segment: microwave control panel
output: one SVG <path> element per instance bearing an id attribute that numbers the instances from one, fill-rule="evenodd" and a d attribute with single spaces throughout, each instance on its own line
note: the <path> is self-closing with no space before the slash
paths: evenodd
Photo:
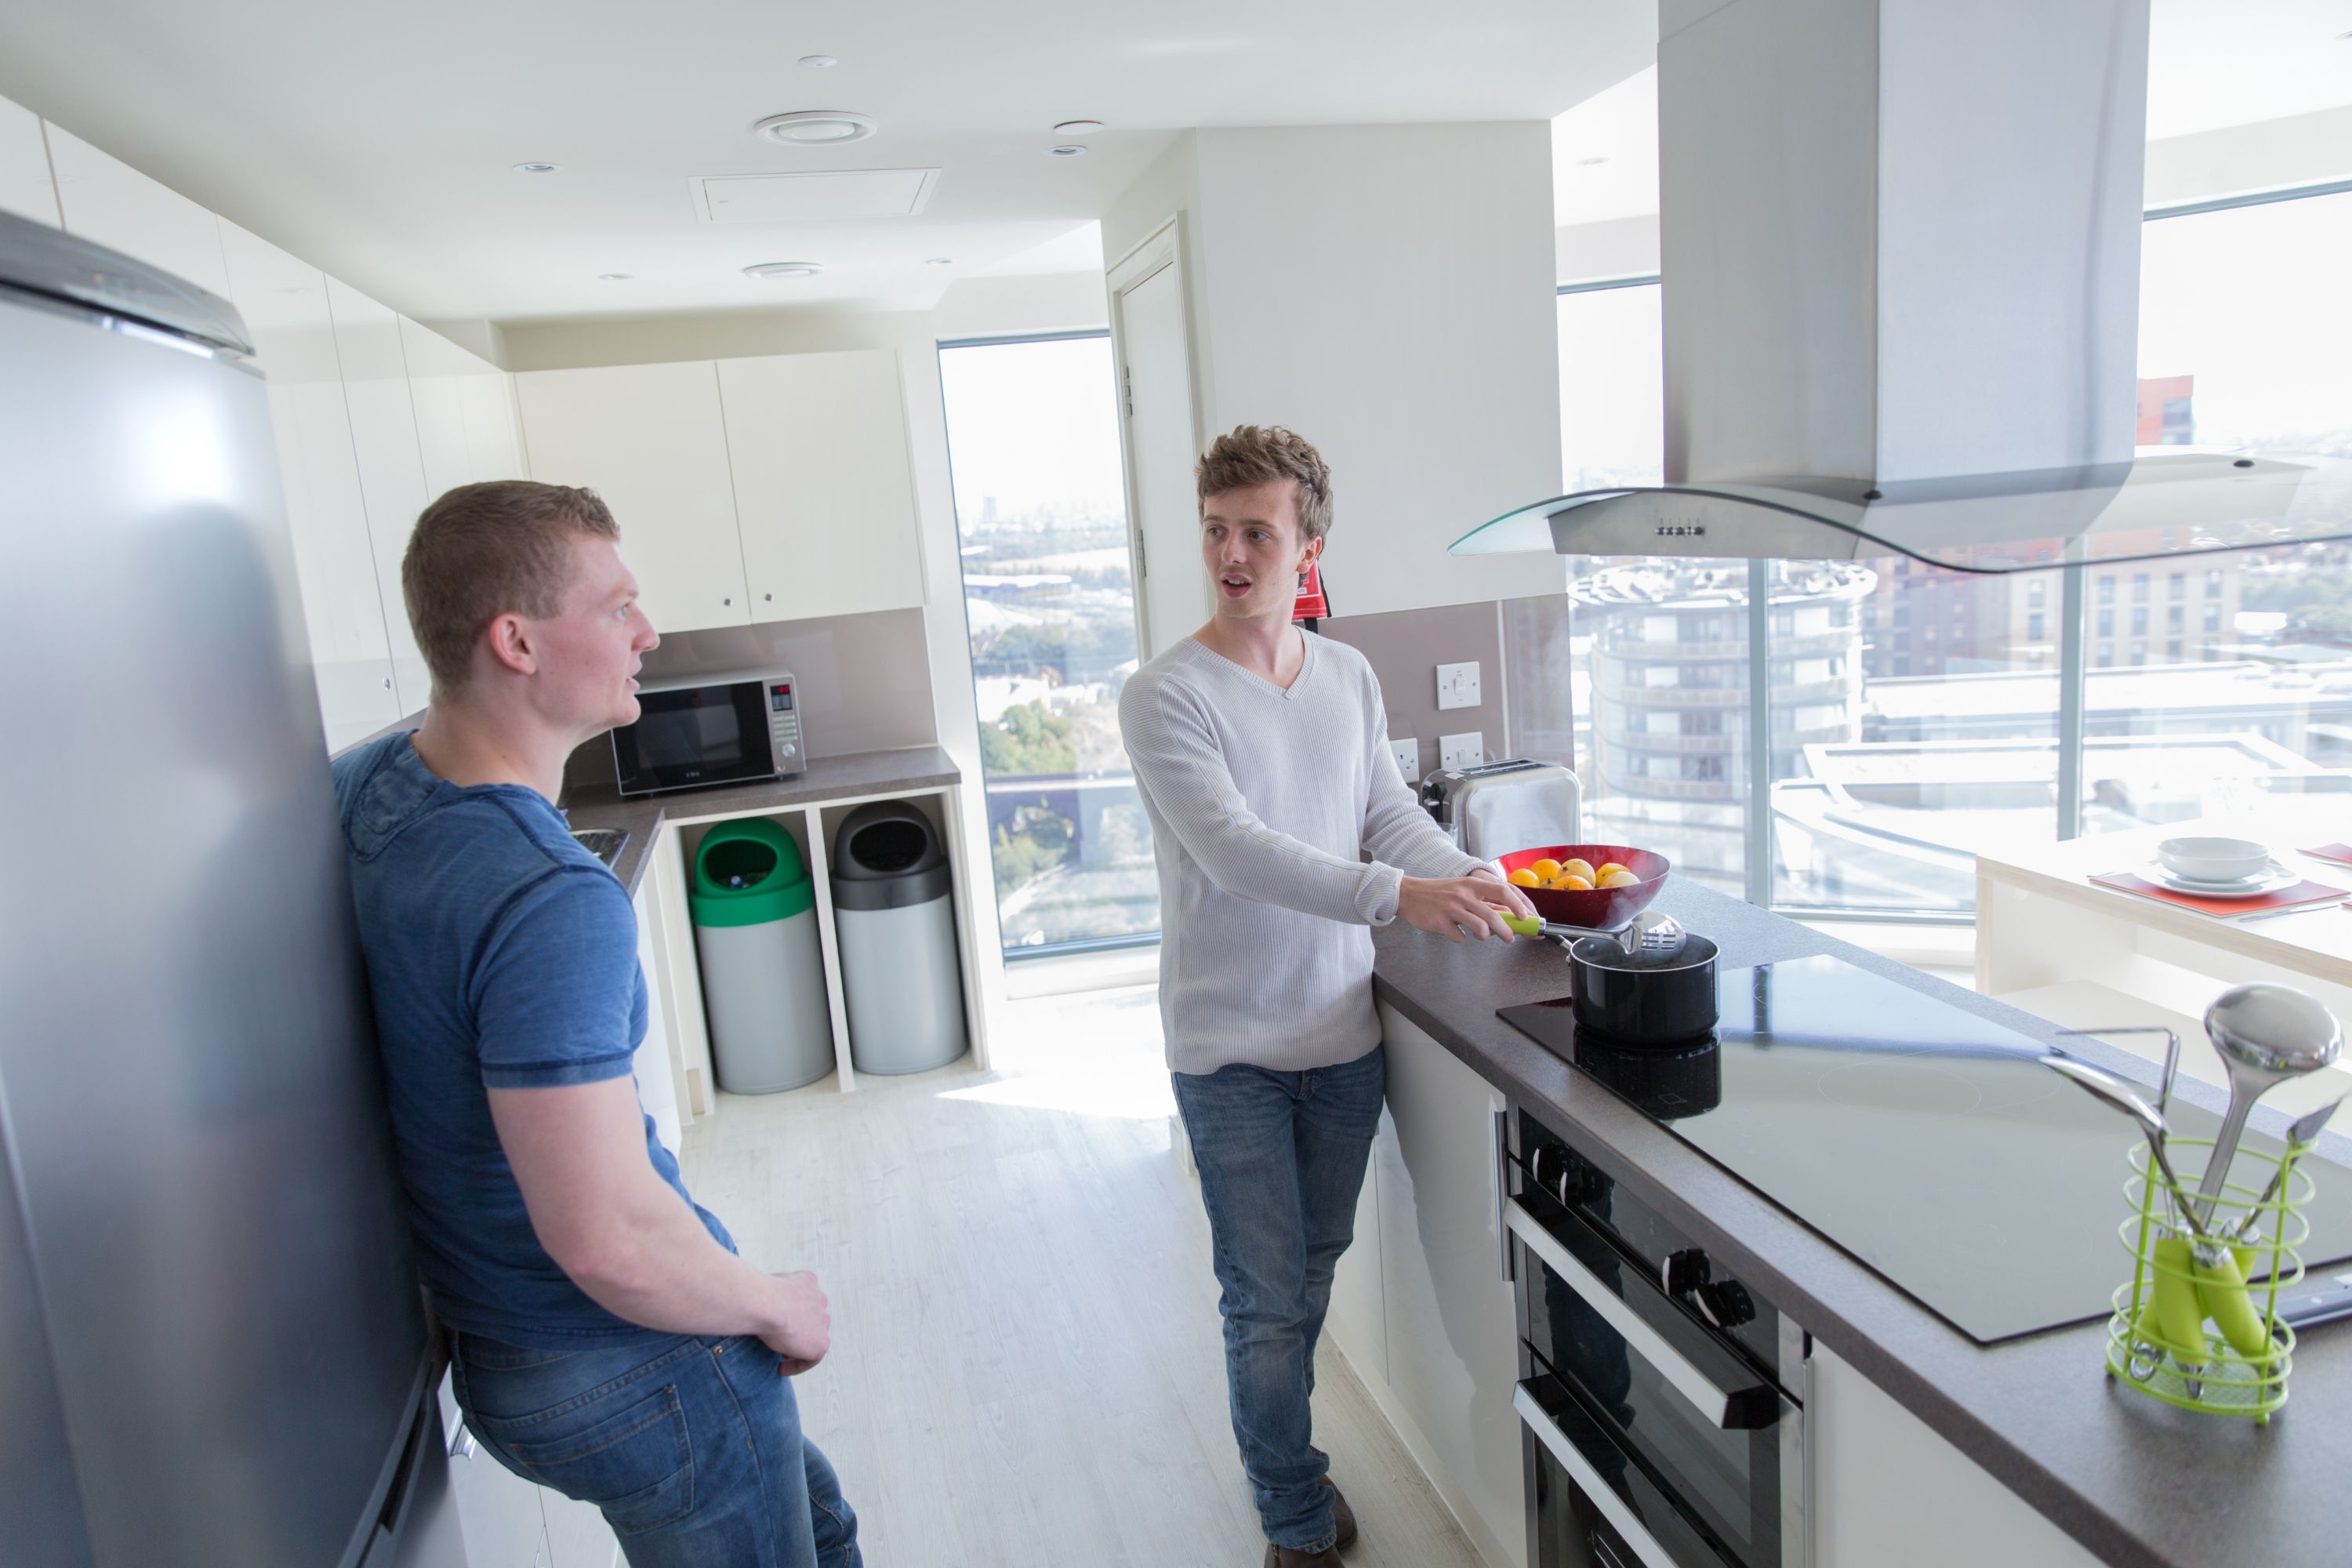
<path id="1" fill-rule="evenodd" d="M 770 712 L 770 728 L 777 773 L 782 777 L 800 774 L 806 765 L 794 679 L 788 674 L 772 677 L 766 684 Z"/>

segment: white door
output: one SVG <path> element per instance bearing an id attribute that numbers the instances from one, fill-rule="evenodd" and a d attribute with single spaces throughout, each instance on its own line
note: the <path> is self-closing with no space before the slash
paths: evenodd
<path id="1" fill-rule="evenodd" d="M 787 620 L 920 605 L 924 592 L 903 393 L 896 352 L 867 350 L 719 361 L 718 370 L 751 609 L 758 622 Z"/>
<path id="2" fill-rule="evenodd" d="M 428 500 L 398 317 L 388 308 L 330 276 L 326 287 L 360 479 L 399 710 L 404 714 L 422 710 L 429 699 L 429 679 L 411 628 L 402 591 L 401 564 L 417 517 Z"/>
<path id="3" fill-rule="evenodd" d="M 1213 613 L 1207 574 L 1200 555 L 1199 513 L 1194 489 L 1194 465 L 1199 453 L 1181 259 L 1171 244 L 1164 264 L 1123 285 L 1114 282 L 1113 304 L 1121 385 L 1130 515 L 1135 530 L 1140 651 L 1146 660 L 1195 631 Z"/>
<path id="4" fill-rule="evenodd" d="M 611 508 L 621 529 L 623 552 L 641 584 L 641 603 L 657 633 L 749 624 L 751 618 L 715 363 L 711 361 L 525 373 L 515 377 L 531 477 L 544 483 L 591 487 Z"/>
<path id="5" fill-rule="evenodd" d="M 244 319 L 262 368 L 327 744 L 335 751 L 400 718 L 377 574 L 324 278 L 318 269 L 234 225 L 223 224 L 218 232 L 226 255 L 232 298 Z"/>

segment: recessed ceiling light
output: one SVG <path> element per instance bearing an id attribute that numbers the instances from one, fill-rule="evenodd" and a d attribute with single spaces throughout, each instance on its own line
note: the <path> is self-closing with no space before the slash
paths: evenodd
<path id="1" fill-rule="evenodd" d="M 557 172 L 559 166 L 551 163 L 537 162 L 527 162 L 512 165 L 515 172 L 531 174 L 542 174 Z"/>
<path id="2" fill-rule="evenodd" d="M 1055 133 L 1068 136 L 1085 135 L 1104 129 L 1104 121 L 1082 119 L 1060 122 L 1053 127 Z"/>
<path id="3" fill-rule="evenodd" d="M 1577 166 L 1589 167 L 1604 164 L 1610 161 L 1606 155 L 1596 155 L 1576 159 L 1575 163 Z"/>
<path id="4" fill-rule="evenodd" d="M 808 261 L 779 261 L 748 266 L 741 269 L 747 277 L 761 279 L 772 279 L 818 276 L 823 270 L 821 264 Z"/>
<path id="5" fill-rule="evenodd" d="M 624 272 L 610 272 L 598 275 L 598 279 L 605 281 L 624 281 L 632 279 L 633 275 Z"/>
<path id="6" fill-rule="evenodd" d="M 1060 144 L 1047 149 L 1048 155 L 1059 158 L 1069 158 L 1084 155 L 1087 150 L 1085 146 L 1076 144 Z"/>
<path id="7" fill-rule="evenodd" d="M 952 258 L 945 257 L 935 257 L 927 259 L 925 265 L 934 267 L 944 267 L 952 265 Z"/>
<path id="8" fill-rule="evenodd" d="M 776 142 L 791 145 L 837 145 L 862 140 L 874 134 L 877 122 L 869 115 L 840 110 L 803 110 L 777 115 L 760 121 L 755 128 L 757 133 Z"/>
<path id="9" fill-rule="evenodd" d="M 835 57 L 821 54 L 812 54 L 800 58 L 797 63 L 805 68 L 832 68 L 839 62 Z"/>

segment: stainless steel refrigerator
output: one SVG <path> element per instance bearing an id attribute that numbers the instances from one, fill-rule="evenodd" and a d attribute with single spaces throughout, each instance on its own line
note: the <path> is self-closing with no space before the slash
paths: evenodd
<path id="1" fill-rule="evenodd" d="M 0 213 L 0 1555 L 14 1568 L 342 1568 L 464 1563 L 447 1489 L 428 1329 L 408 1245 L 263 386 L 235 311 L 224 300 L 122 257 Z"/>

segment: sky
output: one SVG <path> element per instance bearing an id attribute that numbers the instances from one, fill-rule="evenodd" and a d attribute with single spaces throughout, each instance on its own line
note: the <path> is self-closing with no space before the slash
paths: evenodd
<path id="1" fill-rule="evenodd" d="M 960 521 L 967 531 L 981 519 L 985 497 L 994 496 L 1000 519 L 1043 507 L 1082 508 L 1114 519 L 1124 515 L 1122 472 L 1109 339 L 1099 335 L 1081 338 L 942 348 L 940 363 L 956 504 Z"/>

